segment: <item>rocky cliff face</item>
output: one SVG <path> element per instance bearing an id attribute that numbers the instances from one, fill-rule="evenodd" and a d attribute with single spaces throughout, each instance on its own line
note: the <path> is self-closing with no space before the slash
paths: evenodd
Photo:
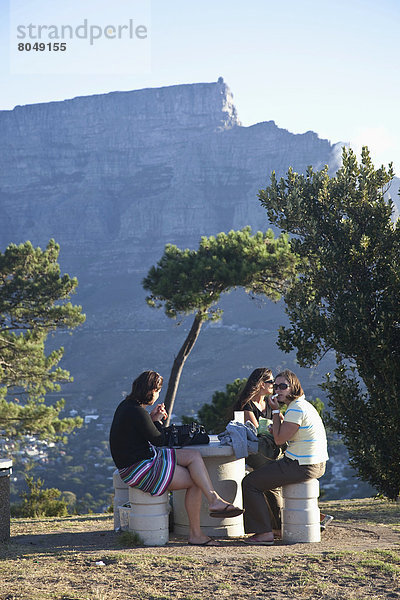
<path id="1" fill-rule="evenodd" d="M 44 242 L 50 233 L 64 246 L 92 242 L 98 247 L 104 242 L 119 245 L 141 241 L 151 235 L 162 242 L 185 239 L 190 243 L 196 242 L 200 234 L 249 225 L 265 227 L 265 212 L 258 207 L 256 193 L 273 169 L 282 172 L 291 164 L 300 172 L 309 164 L 319 166 L 328 163 L 336 168 L 336 151 L 330 144 L 313 133 L 294 135 L 277 127 L 272 121 L 245 128 L 240 125 L 229 89 L 223 82 L 211 84 L 186 85 L 78 98 L 66 101 L 20 107 L 0 113 L 0 129 L 4 154 L 0 173 L 1 207 L 0 235 L 2 241 L 28 238 Z"/>
<path id="2" fill-rule="evenodd" d="M 3 155 L 0 167 L 0 245 L 3 250 L 8 243 L 29 240 L 43 247 L 52 236 L 61 244 L 61 268 L 77 277 L 80 283 L 77 301 L 81 302 L 88 317 L 86 325 L 71 338 L 65 338 L 66 356 L 64 366 L 73 372 L 76 382 L 65 392 L 75 406 L 90 396 L 101 402 L 112 401 L 111 410 L 136 373 L 145 368 L 158 368 L 167 376 L 174 356 L 184 335 L 184 327 L 178 330 L 161 314 L 146 307 L 140 281 L 161 255 L 166 242 L 196 248 L 200 236 L 250 225 L 255 229 L 267 229 L 266 213 L 259 205 L 256 192 L 267 183 L 272 169 L 282 176 L 289 166 L 302 173 L 309 164 L 319 168 L 328 163 L 332 171 L 338 167 L 339 149 L 311 132 L 295 135 L 277 127 L 272 120 L 246 128 L 240 124 L 229 88 L 221 79 L 216 83 L 173 86 L 166 88 L 114 93 L 21 107 L 0 112 L 0 131 Z M 210 399 L 211 393 L 236 377 L 246 376 L 256 365 L 269 364 L 275 368 L 282 360 L 273 347 L 277 326 L 283 319 L 282 308 L 268 305 L 263 312 L 240 294 L 225 300 L 225 319 L 221 328 L 209 329 L 188 363 L 182 384 L 186 397 L 182 400 L 184 411 Z"/>

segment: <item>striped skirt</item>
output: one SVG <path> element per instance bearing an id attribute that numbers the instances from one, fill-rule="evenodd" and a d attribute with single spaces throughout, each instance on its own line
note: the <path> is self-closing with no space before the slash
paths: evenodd
<path id="1" fill-rule="evenodd" d="M 136 487 L 143 491 L 156 496 L 162 495 L 167 489 L 172 479 L 174 473 L 176 462 L 176 454 L 174 448 L 159 448 L 153 447 L 155 455 L 149 459 L 143 460 L 128 467 L 119 470 L 119 474 L 122 480 L 131 487 Z"/>

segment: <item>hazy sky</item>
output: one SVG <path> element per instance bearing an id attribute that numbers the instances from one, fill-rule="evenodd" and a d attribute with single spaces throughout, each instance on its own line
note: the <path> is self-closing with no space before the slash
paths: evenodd
<path id="1" fill-rule="evenodd" d="M 190 0 L 97 0 L 28 0 L 0 0 L 1 77 L 0 109 L 11 109 L 16 105 L 51 101 L 118 90 L 129 90 L 178 84 L 216 81 L 221 75 L 232 90 L 239 117 L 244 125 L 273 120 L 281 127 L 296 133 L 312 130 L 333 142 L 346 141 L 358 150 L 364 144 L 369 145 L 376 163 L 394 161 L 396 174 L 400 176 L 400 67 L 400 0 L 204 0 L 197 2 Z M 140 65 L 127 55 L 120 40 L 110 40 L 98 45 L 97 63 L 91 72 L 79 73 L 85 60 L 75 62 L 75 67 L 67 66 L 67 56 L 51 57 L 58 68 L 52 73 L 17 74 L 11 58 L 18 41 L 9 16 L 21 23 L 33 9 L 40 18 L 40 23 L 55 23 L 57 13 L 66 22 L 66 10 L 75 24 L 87 18 L 90 23 L 122 23 L 125 15 L 146 20 L 148 38 L 134 47 L 148 48 L 148 62 L 142 56 Z M 28 55 L 25 51 L 23 58 L 45 65 L 45 52 Z M 151 7 L 151 17 L 139 12 Z M 70 57 L 75 42 L 70 41 Z"/>

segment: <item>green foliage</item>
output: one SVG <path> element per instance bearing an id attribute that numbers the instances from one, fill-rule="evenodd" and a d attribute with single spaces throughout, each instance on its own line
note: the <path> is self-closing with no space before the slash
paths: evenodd
<path id="1" fill-rule="evenodd" d="M 3 432 L 7 437 L 18 438 L 24 435 L 35 434 L 47 440 L 58 440 L 62 439 L 74 429 L 81 426 L 83 422 L 82 417 L 72 417 L 59 418 L 60 411 L 63 410 L 65 404 L 64 400 L 60 400 L 49 406 L 45 404 L 43 398 L 33 399 L 28 399 L 25 404 L 21 404 L 17 398 L 12 401 L 8 401 L 4 398 L 0 398 L 0 426 Z"/>
<path id="2" fill-rule="evenodd" d="M 314 407 L 317 411 L 320 417 L 322 418 L 324 410 L 324 404 L 322 400 L 318 397 L 314 399 L 316 400 L 308 399 L 307 397 L 308 400 Z"/>
<path id="3" fill-rule="evenodd" d="M 77 514 L 89 514 L 93 513 L 93 509 L 92 508 L 95 504 L 95 500 L 92 494 L 88 492 L 87 491 L 78 501 L 76 505 L 76 509 Z M 82 482 L 78 479 L 77 484 L 81 483 Z"/>
<path id="4" fill-rule="evenodd" d="M 217 391 L 213 394 L 211 403 L 202 405 L 198 412 L 198 422 L 205 426 L 207 432 L 214 434 L 220 433 L 224 431 L 229 421 L 233 419 L 233 407 L 240 393 L 248 379 L 238 379 L 226 385 L 225 391 Z M 182 422 L 190 422 L 194 419 L 183 416 Z"/>
<path id="5" fill-rule="evenodd" d="M 332 411 L 329 424 L 341 434 L 349 452 L 351 462 L 362 478 L 393 500 L 399 495 L 400 485 L 400 368 L 400 222 L 392 222 L 393 203 L 384 197 L 393 177 L 392 165 L 375 170 L 367 148 L 363 148 L 360 165 L 351 150 L 343 149 L 343 164 L 334 177 L 329 177 L 327 168 L 315 173 L 310 166 L 304 176 L 289 170 L 286 179 L 277 180 L 273 172 L 270 187 L 260 192 L 260 200 L 267 210 L 270 220 L 284 231 L 298 236 L 291 241 L 292 249 L 299 257 L 298 269 L 300 276 L 285 297 L 291 327 L 280 328 L 279 345 L 284 352 L 297 348 L 297 358 L 301 366 L 311 366 L 330 350 L 335 352 L 338 366 L 333 376 L 329 375 L 324 384 Z"/>
<path id="6" fill-rule="evenodd" d="M 66 504 L 67 508 L 69 514 L 73 514 L 75 512 L 75 508 L 77 503 L 77 499 L 76 494 L 70 491 L 62 491 L 60 499 Z"/>
<path id="7" fill-rule="evenodd" d="M 67 503 L 64 499 L 59 499 L 61 495 L 61 491 L 55 488 L 43 489 L 43 482 L 40 478 L 36 481 L 30 476 L 26 476 L 25 480 L 29 488 L 29 492 L 23 492 L 21 496 L 23 500 L 21 504 L 11 506 L 11 515 L 14 517 L 33 518 L 44 517 L 62 517 L 68 515 Z"/>
<path id="8" fill-rule="evenodd" d="M 58 439 L 81 424 L 81 419 L 59 419 L 58 415 L 64 405 L 62 401 L 48 407 L 43 403 L 46 392 L 60 391 L 60 383 L 73 380 L 67 371 L 57 366 L 63 355 L 63 347 L 45 355 L 45 343 L 49 332 L 61 329 L 71 329 L 82 323 L 85 319 L 80 306 L 74 306 L 67 301 L 76 288 L 77 280 L 65 274 L 61 277 L 58 263 L 59 247 L 52 239 L 45 250 L 34 248 L 30 242 L 19 245 L 11 244 L 0 256 L 0 428 L 6 436 L 17 438 L 25 434 L 34 433 L 50 439 Z M 22 404 L 19 399 L 10 399 L 11 393 L 27 398 Z"/>
<path id="9" fill-rule="evenodd" d="M 239 231 L 231 231 L 227 234 L 220 233 L 216 236 L 202 237 L 198 250 L 181 250 L 174 245 L 168 244 L 162 257 L 156 267 L 152 266 L 143 282 L 143 288 L 152 292 L 146 299 L 149 305 L 157 308 L 164 307 L 167 316 L 174 318 L 196 312 L 202 314 L 204 319 L 219 320 L 221 313 L 212 309 L 218 302 L 222 293 L 237 287 L 244 287 L 248 293 L 267 295 L 270 300 L 277 301 L 286 289 L 295 270 L 295 257 L 290 251 L 287 235 L 282 235 L 275 239 L 272 229 L 265 233 L 259 232 L 251 236 L 251 228 L 247 227 Z"/>

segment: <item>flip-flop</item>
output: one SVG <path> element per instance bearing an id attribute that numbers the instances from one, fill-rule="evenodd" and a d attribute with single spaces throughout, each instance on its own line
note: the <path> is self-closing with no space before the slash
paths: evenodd
<path id="1" fill-rule="evenodd" d="M 210 511 L 209 514 L 210 517 L 219 518 L 230 518 L 238 516 L 244 513 L 244 509 L 238 508 L 231 504 L 227 505 L 226 505 L 224 509 Z"/>
<path id="2" fill-rule="evenodd" d="M 205 542 L 201 543 L 196 543 L 188 542 L 188 545 L 194 546 L 198 546 L 207 547 L 207 546 L 220 547 L 222 546 L 222 544 L 216 540 L 215 541 L 212 537 Z"/>
<path id="3" fill-rule="evenodd" d="M 251 545 L 274 546 L 274 540 L 268 541 L 255 540 L 251 538 L 241 540 L 246 544 Z"/>

